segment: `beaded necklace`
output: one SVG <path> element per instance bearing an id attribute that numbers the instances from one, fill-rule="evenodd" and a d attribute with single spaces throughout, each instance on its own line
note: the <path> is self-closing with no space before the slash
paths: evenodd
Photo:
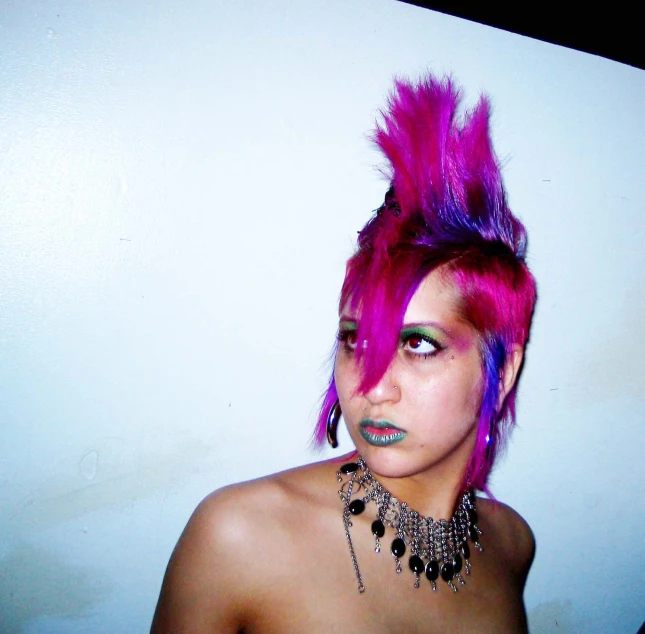
<path id="1" fill-rule="evenodd" d="M 393 496 L 375 479 L 360 455 L 358 461 L 343 464 L 337 472 L 337 481 L 342 483 L 339 493 L 343 505 L 343 521 L 351 558 L 358 584 L 359 594 L 365 591 L 349 529 L 353 526 L 351 518 L 364 512 L 368 503 L 375 502 L 377 509 L 376 519 L 372 523 L 371 528 L 375 541 L 375 552 L 379 554 L 387 525 L 395 530 L 395 536 L 390 546 L 397 574 L 402 572 L 402 559 L 409 548 L 408 566 L 415 576 L 414 588 L 420 588 L 422 572 L 429 581 L 433 591 L 437 590 L 436 580 L 441 577 L 455 593 L 458 589 L 453 580 L 466 585 L 461 573 L 462 567 L 468 576 L 471 568 L 469 539 L 480 552 L 484 550 L 478 539 L 482 532 L 477 526 L 478 517 L 475 507 L 475 496 L 472 488 L 465 492 L 453 516 L 448 520 L 437 520 L 421 515 Z"/>

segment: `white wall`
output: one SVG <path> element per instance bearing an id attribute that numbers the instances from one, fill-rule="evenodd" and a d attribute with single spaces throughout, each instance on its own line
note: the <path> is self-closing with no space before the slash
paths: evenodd
<path id="1" fill-rule="evenodd" d="M 335 302 L 355 234 L 382 200 L 386 185 L 372 167 L 380 159 L 364 138 L 396 72 L 415 76 L 424 69 L 453 71 L 471 103 L 486 88 L 495 103 L 493 126 L 513 209 L 526 221 L 530 234 L 530 262 L 539 282 L 539 303 L 520 397 L 519 426 L 507 459 L 494 476 L 494 492 L 526 516 L 536 532 L 539 551 L 525 594 L 533 632 L 635 632 L 643 619 L 643 480 L 645 340 L 641 326 L 645 297 L 644 240 L 645 72 L 389 0 L 180 2 L 27 0 L 1 3 L 0 38 L 0 629 L 4 632 L 141 632 L 147 630 L 169 553 L 195 504 L 212 489 L 318 458 L 306 448 L 335 330 Z"/>

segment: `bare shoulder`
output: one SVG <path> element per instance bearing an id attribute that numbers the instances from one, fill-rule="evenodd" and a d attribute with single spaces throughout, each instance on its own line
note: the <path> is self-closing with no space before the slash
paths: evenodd
<path id="1" fill-rule="evenodd" d="M 246 560 L 250 558 L 246 546 L 249 521 L 246 510 L 252 508 L 250 489 L 240 486 L 240 493 L 236 493 L 236 487 L 227 487 L 208 496 L 196 507 L 176 545 L 167 567 L 151 629 L 151 634 L 167 634 L 180 631 L 189 631 L 198 634 L 209 632 L 236 633 L 244 627 L 246 595 L 245 584 L 251 578 L 247 574 Z"/>
<path id="2" fill-rule="evenodd" d="M 286 565 L 285 556 L 294 551 L 294 532 L 297 525 L 299 535 L 308 533 L 294 518 L 311 517 L 312 513 L 303 513 L 303 507 L 322 508 L 322 502 L 330 497 L 328 489 L 334 486 L 331 475 L 337 467 L 328 462 L 321 462 L 222 488 L 208 495 L 197 507 L 190 518 L 174 550 L 168 565 L 152 627 L 153 634 L 175 631 L 207 632 L 237 632 L 253 619 L 249 606 L 260 606 L 270 577 L 280 576 L 280 565 Z M 285 554 L 285 542 L 291 545 Z"/>
<path id="3" fill-rule="evenodd" d="M 247 542 L 249 538 L 256 538 L 265 533 L 268 521 L 275 530 L 291 528 L 290 514 L 295 510 L 307 506 L 318 505 L 329 498 L 327 489 L 334 488 L 332 474 L 339 468 L 335 461 L 326 461 L 310 464 L 274 474 L 261 478 L 228 486 L 213 492 L 202 501 L 190 521 L 206 528 L 207 535 L 219 542 L 240 546 Z"/>
<path id="4" fill-rule="evenodd" d="M 323 492 L 332 481 L 329 474 L 334 467 L 328 462 L 318 462 L 261 478 L 228 486 L 211 493 L 200 503 L 191 517 L 182 538 L 186 544 L 197 546 L 202 554 L 209 554 L 221 561 L 227 552 L 235 552 L 239 564 L 251 565 L 258 551 L 266 554 L 267 541 L 276 542 L 281 533 L 293 531 L 292 517 L 295 511 L 302 515 L 303 506 L 319 506 L 321 497 L 328 498 Z"/>
<path id="5" fill-rule="evenodd" d="M 523 517 L 509 506 L 496 500 L 484 498 L 477 498 L 477 508 L 481 517 L 494 533 L 495 541 L 500 547 L 510 569 L 518 575 L 523 585 L 533 562 L 535 552 L 535 537 L 529 525 Z"/>

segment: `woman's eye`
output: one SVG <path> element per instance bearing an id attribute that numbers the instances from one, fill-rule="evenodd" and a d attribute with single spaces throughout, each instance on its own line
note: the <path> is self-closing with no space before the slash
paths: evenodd
<path id="1" fill-rule="evenodd" d="M 406 338 L 403 343 L 403 346 L 406 351 L 417 356 L 428 356 L 436 352 L 440 349 L 438 345 L 434 343 L 430 340 L 420 335 L 413 335 Z"/>
<path id="2" fill-rule="evenodd" d="M 351 351 L 356 350 L 357 339 L 356 330 L 348 330 L 340 333 L 340 340 L 343 344 L 346 350 Z"/>

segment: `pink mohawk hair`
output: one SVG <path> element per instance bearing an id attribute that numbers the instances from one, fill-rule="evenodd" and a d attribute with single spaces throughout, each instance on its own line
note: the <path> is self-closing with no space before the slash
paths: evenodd
<path id="1" fill-rule="evenodd" d="M 463 314 L 480 333 L 482 366 L 485 386 L 476 445 L 465 476 L 474 487 L 486 490 L 486 480 L 514 422 L 516 386 L 498 409 L 500 375 L 514 345 L 526 346 L 536 295 L 535 282 L 525 263 L 526 235 L 524 227 L 508 207 L 500 169 L 489 135 L 490 102 L 482 96 L 474 109 L 459 119 L 460 94 L 450 77 L 438 79 L 429 74 L 415 83 L 398 78 L 372 138 L 389 162 L 385 172 L 392 184 L 383 204 L 360 232 L 356 251 L 348 262 L 339 306 L 360 313 L 357 339 L 370 341 L 370 346 L 356 348 L 363 378 L 359 390 L 364 393 L 380 381 L 396 352 L 403 318 L 409 301 L 423 279 L 433 270 L 443 266 L 461 290 Z M 326 420 L 337 392 L 332 378 L 322 405 L 314 440 L 319 444 L 324 441 Z"/>
<path id="2" fill-rule="evenodd" d="M 436 79 L 430 75 L 415 84 L 398 79 L 388 101 L 388 110 L 382 111 L 383 123 L 377 125 L 372 137 L 389 162 L 388 174 L 403 216 L 421 212 L 430 232 L 462 243 L 469 238 L 503 242 L 520 257 L 524 256 L 525 234 L 508 208 L 499 166 L 489 135 L 490 103 L 483 95 L 474 109 L 465 115 L 462 127 L 458 125 L 457 117 L 460 95 L 451 78 Z"/>

